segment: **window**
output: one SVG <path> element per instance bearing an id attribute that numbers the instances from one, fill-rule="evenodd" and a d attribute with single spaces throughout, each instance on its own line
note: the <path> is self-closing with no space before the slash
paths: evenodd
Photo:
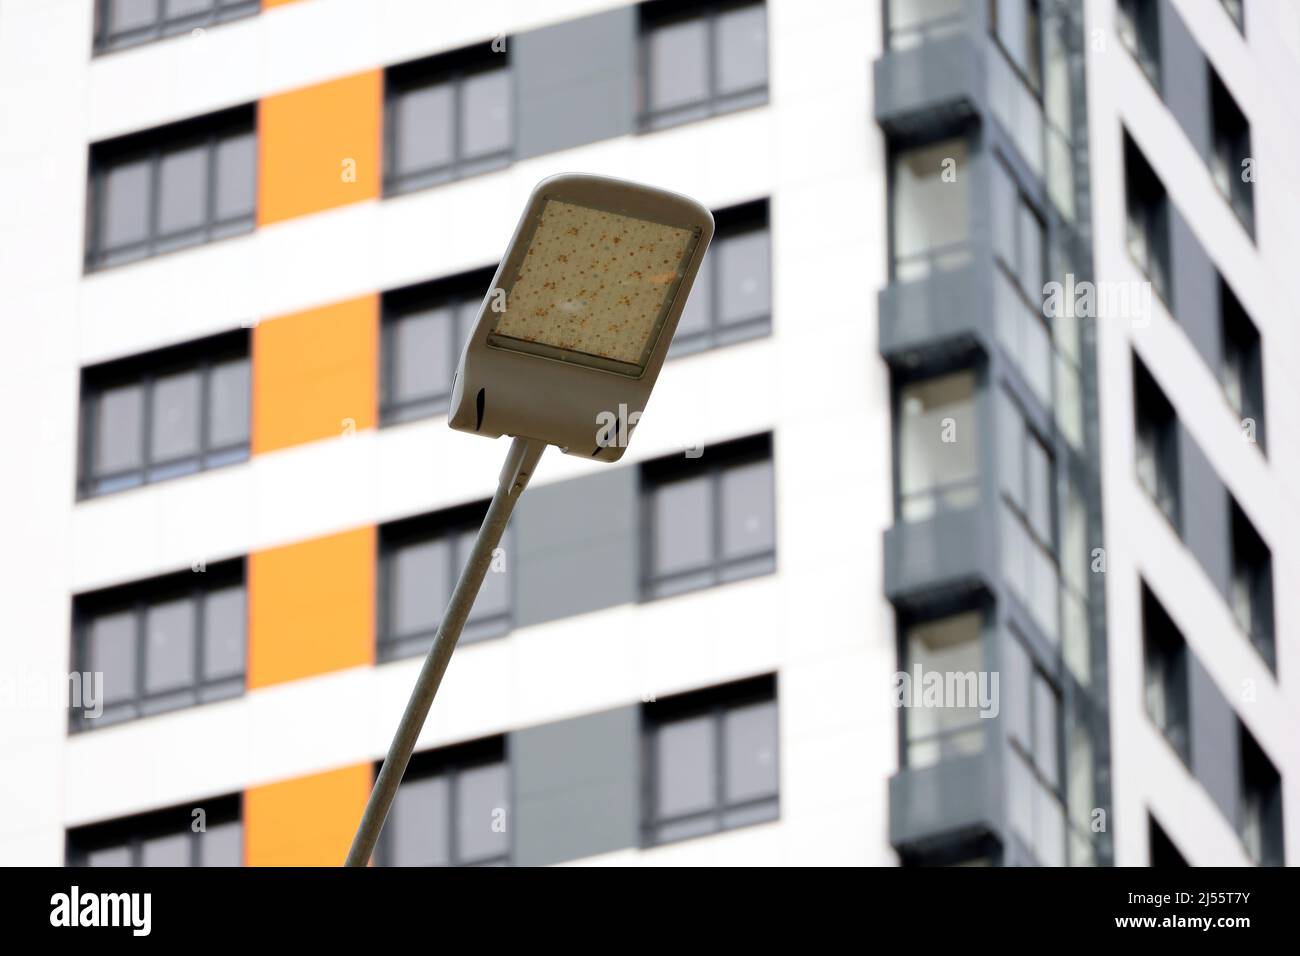
<path id="1" fill-rule="evenodd" d="M 249 385 L 248 333 L 242 332 L 82 370 L 82 427 L 79 496 L 97 496 L 245 460 L 249 452 Z"/>
<path id="2" fill-rule="evenodd" d="M 1181 531 L 1178 422 L 1173 408 L 1141 361 L 1134 355 L 1135 434 L 1136 468 L 1138 479 L 1176 529 Z"/>
<path id="3" fill-rule="evenodd" d="M 768 95 L 767 36 L 766 6 L 762 3 L 713 3 L 701 10 L 696 3 L 660 0 L 642 5 L 642 63 L 641 122 L 644 129 L 654 130 L 765 103 Z"/>
<path id="4" fill-rule="evenodd" d="M 1052 334 L 1045 319 L 1044 297 L 1047 244 L 1044 225 L 1031 204 L 1016 186 L 1009 171 L 1000 161 L 994 164 L 992 205 L 994 244 L 998 267 L 995 271 L 995 308 L 999 338 L 1036 395 L 1047 408 L 1053 405 L 1053 351 Z"/>
<path id="5" fill-rule="evenodd" d="M 1191 742 L 1190 735 L 1188 653 L 1184 639 L 1154 594 L 1143 583 L 1142 594 L 1142 616 L 1145 698 L 1147 712 L 1152 721 L 1161 731 L 1183 762 L 1190 765 Z"/>
<path id="6" fill-rule="evenodd" d="M 1059 866 L 1065 864 L 1066 814 L 1062 797 L 1061 708 L 1059 693 L 1052 681 L 1033 661 L 1017 635 L 1006 631 L 1002 645 L 1004 655 L 999 690 L 1008 737 L 1012 745 L 1009 772 L 1010 815 L 1012 826 L 1043 866 Z"/>
<path id="7" fill-rule="evenodd" d="M 983 641 L 983 613 L 978 610 L 968 610 L 942 617 L 912 622 L 904 629 L 903 652 L 904 671 L 913 683 L 911 703 L 903 712 L 906 733 L 905 764 L 910 769 L 920 769 L 954 757 L 980 752 L 984 748 L 985 732 L 979 689 L 981 676 L 987 673 Z M 953 700 L 941 700 L 938 706 L 926 706 L 917 680 L 931 673 L 943 675 L 946 687 L 950 678 L 966 697 L 961 707 Z"/>
<path id="8" fill-rule="evenodd" d="M 771 256 L 767 201 L 761 201 L 718 212 L 715 216 L 716 232 L 699 270 L 690 296 L 678 324 L 671 347 L 673 356 L 767 335 L 771 322 Z"/>
<path id="9" fill-rule="evenodd" d="M 74 599 L 73 670 L 82 675 L 83 688 L 102 673 L 102 689 L 94 703 L 87 696 L 69 712 L 72 731 L 88 730 L 173 709 L 239 696 L 244 690 L 246 634 L 244 567 L 240 560 L 78 596 Z"/>
<path id="10" fill-rule="evenodd" d="M 1239 746 L 1241 764 L 1238 821 L 1237 828 L 1249 856 L 1258 866 L 1284 866 L 1282 791 L 1280 774 L 1246 727 L 1238 720 Z"/>
<path id="11" fill-rule="evenodd" d="M 896 444 L 897 515 L 906 522 L 927 520 L 940 511 L 956 510 L 972 506 L 978 498 L 977 475 L 979 439 L 976 410 L 976 372 L 968 369 L 905 383 L 898 390 L 896 411 L 898 440 Z"/>
<path id="12" fill-rule="evenodd" d="M 1042 37 L 1040 29 L 1039 0 L 989 0 L 989 16 L 990 30 L 1002 50 L 1034 93 L 1042 95 Z"/>
<path id="13" fill-rule="evenodd" d="M 889 0 L 887 7 L 887 28 L 890 50 L 903 51 L 917 47 L 925 43 L 958 33 L 964 26 L 964 0 Z"/>
<path id="14" fill-rule="evenodd" d="M 1212 152 L 1210 158 L 1210 171 L 1215 183 L 1247 230 L 1253 236 L 1254 228 L 1252 183 L 1247 180 L 1245 161 L 1252 158 L 1250 124 L 1213 68 L 1207 64 L 1211 94 Z"/>
<path id="15" fill-rule="evenodd" d="M 109 867 L 235 867 L 243 865 L 243 835 L 238 795 L 231 795 L 124 819 L 72 829 L 67 832 L 66 858 L 68 866 Z"/>
<path id="16" fill-rule="evenodd" d="M 442 512 L 403 520 L 380 528 L 380 619 L 378 631 L 378 658 L 382 661 L 424 654 L 431 646 L 453 590 L 468 559 L 487 507 L 486 502 Z M 510 535 L 507 531 L 491 563 L 461 636 L 460 644 L 501 636 L 511 628 L 512 588 L 508 574 Z"/>
<path id="17" fill-rule="evenodd" d="M 1004 500 L 1002 548 L 1004 571 L 1010 584 L 1046 637 L 1054 642 L 1059 638 L 1058 615 L 1060 583 L 1056 560 L 1055 529 L 1057 525 L 1055 460 L 1052 453 L 1029 425 L 1018 407 L 1005 391 L 999 391 L 999 451 L 1002 495 Z"/>
<path id="18" fill-rule="evenodd" d="M 676 458 L 647 462 L 643 467 L 646 553 L 645 597 L 656 598 L 772 572 L 775 568 L 776 545 L 773 467 L 770 436 L 766 435 L 705 449 L 702 458 Z"/>
<path id="19" fill-rule="evenodd" d="M 644 837 L 650 846 L 777 819 L 779 814 L 778 727 L 775 678 L 769 676 L 644 705 L 647 812 Z"/>
<path id="20" fill-rule="evenodd" d="M 493 277 L 492 268 L 389 292 L 384 294 L 381 355 L 381 422 L 391 424 L 447 413 L 453 379 L 461 353 Z"/>
<path id="21" fill-rule="evenodd" d="M 503 739 L 495 738 L 414 755 L 399 787 L 374 855 L 377 866 L 502 866 L 510 863 L 510 778 Z"/>
<path id="22" fill-rule="evenodd" d="M 514 147 L 513 82 L 506 52 L 494 52 L 490 46 L 484 45 L 390 68 L 386 75 L 386 107 L 384 157 L 385 194 L 402 193 L 503 167 L 511 162 Z"/>
<path id="23" fill-rule="evenodd" d="M 1244 0 L 1221 0 L 1222 5 L 1225 10 L 1233 21 L 1239 31 L 1244 35 L 1245 24 L 1244 15 Z"/>
<path id="24" fill-rule="evenodd" d="M 1255 326 L 1227 284 L 1220 277 L 1221 329 L 1221 378 L 1225 394 L 1232 409 L 1242 420 L 1243 428 L 1251 427 L 1254 440 L 1261 450 L 1265 449 L 1263 364 L 1261 338 Z"/>
<path id="25" fill-rule="evenodd" d="M 1232 581 L 1231 604 L 1238 623 L 1270 668 L 1276 668 L 1273 610 L 1273 594 L 1270 551 L 1236 502 L 1232 500 L 1230 518 L 1232 558 Z"/>
<path id="26" fill-rule="evenodd" d="M 1139 65 L 1159 91 L 1160 87 L 1161 59 L 1160 53 L 1158 0 L 1119 0 L 1116 12 L 1116 25 L 1120 38 L 1136 59 Z"/>
<path id="27" fill-rule="evenodd" d="M 95 52 L 103 52 L 133 46 L 160 38 L 173 36 L 240 18 L 257 14 L 262 6 L 260 0 L 96 0 Z"/>
<path id="28" fill-rule="evenodd" d="M 1152 815 L 1148 814 L 1149 848 L 1149 865 L 1153 867 L 1187 867 L 1188 863 L 1171 839 Z"/>
<path id="29" fill-rule="evenodd" d="M 892 164 L 891 219 L 893 279 L 900 282 L 923 278 L 933 271 L 957 268 L 970 261 L 969 241 L 970 233 L 968 187 L 967 183 L 969 148 L 965 138 L 955 138 L 895 153 Z"/>
<path id="30" fill-rule="evenodd" d="M 89 205 L 86 268 L 90 270 L 111 266 L 253 230 L 256 193 L 256 139 L 253 108 L 245 107 L 90 146 Z"/>
<path id="31" fill-rule="evenodd" d="M 1151 282 L 1156 293 L 1166 302 L 1170 302 L 1170 267 L 1169 202 L 1163 185 L 1131 139 L 1125 135 L 1126 236 L 1127 248 L 1134 261 Z"/>

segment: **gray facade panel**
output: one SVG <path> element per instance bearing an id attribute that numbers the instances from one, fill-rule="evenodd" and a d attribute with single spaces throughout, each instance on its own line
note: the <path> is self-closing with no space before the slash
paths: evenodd
<path id="1" fill-rule="evenodd" d="M 517 158 L 523 159 L 633 132 L 636 112 L 637 7 L 633 5 L 523 33 L 512 39 L 511 58 L 516 77 L 517 101 Z"/>
<path id="2" fill-rule="evenodd" d="M 532 488 L 523 495 L 513 521 L 517 573 L 515 623 L 521 627 L 631 602 L 639 597 L 639 511 L 636 468 L 619 466 L 585 477 Z"/>
<path id="3" fill-rule="evenodd" d="M 1191 760 L 1193 772 L 1232 826 L 1236 826 L 1238 805 L 1239 769 L 1240 763 L 1236 712 L 1214 684 L 1209 674 L 1194 654 L 1189 653 L 1188 675 L 1192 749 Z"/>
<path id="4" fill-rule="evenodd" d="M 889 823 L 891 844 L 897 849 L 904 849 L 941 836 L 967 832 L 998 832 L 1002 821 L 997 780 L 997 763 L 991 752 L 951 758 L 932 766 L 916 770 L 904 769 L 889 780 Z"/>
<path id="5" fill-rule="evenodd" d="M 1184 426 L 1179 422 L 1179 456 L 1180 460 L 1182 532 L 1185 543 L 1221 594 L 1228 595 L 1231 587 L 1230 533 L 1230 514 L 1228 493 L 1207 457 Z"/>
<path id="6" fill-rule="evenodd" d="M 515 863 L 519 865 L 546 865 L 631 847 L 639 843 L 640 708 L 631 706 L 513 732 L 509 742 L 515 790 Z"/>
<path id="7" fill-rule="evenodd" d="M 1221 337 L 1218 274 L 1211 258 L 1194 234 L 1188 222 L 1171 202 L 1169 213 L 1173 293 L 1172 309 L 1176 318 L 1210 369 L 1217 374 L 1220 367 Z"/>
<path id="8" fill-rule="evenodd" d="M 1182 20 L 1170 0 L 1160 0 L 1159 18 L 1160 22 L 1161 71 L 1164 100 L 1200 155 L 1209 158 L 1211 148 L 1209 84 L 1206 60 L 1199 45 Z"/>

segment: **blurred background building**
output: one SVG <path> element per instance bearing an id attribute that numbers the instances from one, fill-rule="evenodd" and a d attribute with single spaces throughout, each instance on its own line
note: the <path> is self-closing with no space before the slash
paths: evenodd
<path id="1" fill-rule="evenodd" d="M 1269 864 L 1300 856 L 1300 688 L 1297 668 L 1300 556 L 1299 364 L 1300 130 L 1300 11 L 1283 0 L 852 0 L 686 3 L 255 0 L 0 0 L 0 389 L 7 412 L 0 493 L 0 864 L 340 864 L 506 449 L 447 429 L 444 414 L 457 353 L 533 184 L 562 170 L 612 175 L 684 192 L 714 209 L 719 229 L 636 441 L 616 467 L 548 454 L 519 508 L 428 721 L 375 862 L 394 864 Z M 994 699 L 898 708 L 896 673 L 998 677 Z"/>

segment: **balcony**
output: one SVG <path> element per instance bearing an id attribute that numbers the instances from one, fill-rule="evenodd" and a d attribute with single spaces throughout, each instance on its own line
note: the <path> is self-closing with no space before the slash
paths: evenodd
<path id="1" fill-rule="evenodd" d="M 878 294 L 879 352 L 894 367 L 914 367 L 925 361 L 967 351 L 978 346 L 989 353 L 996 338 L 995 319 L 993 314 L 992 257 L 987 247 L 977 243 L 964 243 L 961 259 L 951 252 L 946 255 L 952 267 L 931 269 L 923 277 L 906 281 L 893 281 Z"/>
<path id="2" fill-rule="evenodd" d="M 890 843 L 897 849 L 918 849 L 930 841 L 947 840 L 962 835 L 999 832 L 999 801 L 996 765 L 991 755 L 987 752 L 945 760 L 923 769 L 903 769 L 889 780 Z"/>
<path id="3" fill-rule="evenodd" d="M 977 506 L 956 510 L 942 510 L 927 520 L 896 524 L 884 533 L 885 595 L 897 607 L 942 595 L 954 595 L 982 588 L 993 590 L 992 576 L 997 573 L 997 530 L 994 524 L 996 517 L 985 508 Z"/>

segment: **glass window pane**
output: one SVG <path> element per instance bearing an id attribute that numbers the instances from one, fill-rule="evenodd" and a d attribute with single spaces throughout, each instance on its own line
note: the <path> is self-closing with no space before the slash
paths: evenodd
<path id="1" fill-rule="evenodd" d="M 209 423 L 208 448 L 213 449 L 248 443 L 249 438 L 250 404 L 249 360 L 242 358 L 214 365 L 210 373 L 208 417 Z"/>
<path id="2" fill-rule="evenodd" d="M 455 361 L 452 343 L 454 313 L 451 307 L 441 307 L 404 316 L 394 321 L 389 338 L 393 352 L 389 362 L 393 380 L 390 386 L 391 401 L 402 402 L 445 395 L 449 392 Z"/>
<path id="3" fill-rule="evenodd" d="M 510 147 L 512 138 L 511 95 L 510 72 L 504 68 L 467 76 L 462 85 L 462 107 L 460 113 L 462 157 L 471 158 L 504 151 Z"/>
<path id="4" fill-rule="evenodd" d="M 93 851 L 87 854 L 87 865 L 93 867 L 128 867 L 132 865 L 131 850 L 129 846 L 116 846 Z"/>
<path id="5" fill-rule="evenodd" d="M 91 672 L 102 672 L 104 705 L 110 705 L 131 700 L 136 694 L 136 616 L 131 610 L 97 617 L 90 625 L 88 640 L 89 668 Z"/>
<path id="6" fill-rule="evenodd" d="M 725 737 L 725 799 L 729 804 L 774 795 L 778 792 L 777 743 L 778 739 L 777 706 L 773 700 L 729 710 L 724 717 L 723 729 Z"/>
<path id="7" fill-rule="evenodd" d="M 1043 300 L 1043 271 L 1044 267 L 1043 244 L 1043 228 L 1041 223 L 1028 206 L 1022 203 L 1018 209 L 1020 249 L 1018 271 L 1022 288 L 1031 303 L 1041 304 Z"/>
<path id="8" fill-rule="evenodd" d="M 206 595 L 203 606 L 204 634 L 204 677 L 211 680 L 241 675 L 244 671 L 246 636 L 245 590 L 241 585 L 213 591 Z"/>
<path id="9" fill-rule="evenodd" d="M 901 437 L 898 450 L 900 492 L 905 520 L 922 520 L 930 516 L 935 506 L 931 494 L 937 487 L 974 482 L 976 475 L 977 436 L 974 394 L 974 373 L 959 372 L 904 386 L 900 396 L 899 411 Z"/>
<path id="10" fill-rule="evenodd" d="M 200 834 L 200 865 L 206 867 L 237 867 L 243 865 L 243 842 L 242 825 L 238 820 L 212 826 L 204 833 Z"/>
<path id="11" fill-rule="evenodd" d="M 1019 640 L 1009 633 L 1004 633 L 1001 650 L 1003 655 L 999 689 L 1003 704 L 1002 713 L 1005 717 L 1009 736 L 1020 743 L 1027 750 L 1031 750 L 1030 710 L 1027 697 L 1030 691 L 1030 666 L 1027 654 Z"/>
<path id="12" fill-rule="evenodd" d="M 715 783 L 716 761 L 713 720 L 709 715 L 664 723 L 656 731 L 654 742 L 657 777 L 655 782 L 656 816 L 660 818 L 711 809 L 716 805 Z"/>
<path id="13" fill-rule="evenodd" d="M 1049 683 L 1037 672 L 1034 676 L 1034 740 L 1033 753 L 1035 765 L 1051 785 L 1055 788 L 1059 779 L 1057 701 L 1055 692 Z"/>
<path id="14" fill-rule="evenodd" d="M 712 249 L 706 252 L 705 257 L 697 274 L 686 304 L 680 317 L 674 337 L 674 341 L 686 336 L 706 332 L 710 325 L 712 302 L 713 271 L 715 256 Z"/>
<path id="15" fill-rule="evenodd" d="M 140 467 L 142 463 L 143 389 L 138 383 L 103 390 L 94 404 L 95 409 L 93 472 L 99 475 Z"/>
<path id="16" fill-rule="evenodd" d="M 125 32 L 151 25 L 157 18 L 157 0 L 112 0 L 108 14 L 109 30 L 114 33 Z"/>
<path id="17" fill-rule="evenodd" d="M 723 325 L 767 316 L 771 312 L 769 268 L 770 258 L 769 233 L 765 230 L 724 239 L 717 250 L 717 265 L 719 282 L 720 320 Z"/>
<path id="18" fill-rule="evenodd" d="M 173 19 L 203 12 L 212 8 L 215 0 L 165 0 L 164 7 L 164 15 L 169 19 Z"/>
<path id="19" fill-rule="evenodd" d="M 160 165 L 158 228 L 162 235 L 189 230 L 202 226 L 206 218 L 207 148 L 204 144 L 163 154 Z"/>
<path id="20" fill-rule="evenodd" d="M 968 238 L 967 143 L 962 139 L 952 139 L 922 148 L 908 150 L 897 155 L 894 166 L 893 202 L 894 254 L 896 259 L 915 256 L 940 247 L 964 241 Z"/>
<path id="21" fill-rule="evenodd" d="M 712 490 L 710 477 L 705 475 L 660 485 L 653 493 L 653 521 L 654 573 L 661 576 L 700 567 L 711 562 L 713 556 L 712 543 Z"/>
<path id="22" fill-rule="evenodd" d="M 100 242 L 104 248 L 116 248 L 145 240 L 149 234 L 151 164 L 148 158 L 115 164 L 106 171 L 102 179 L 103 196 L 101 202 Z"/>
<path id="23" fill-rule="evenodd" d="M 729 559 L 770 552 L 775 547 L 773 472 L 772 461 L 766 460 L 725 470 L 721 476 L 722 540 L 722 558 Z"/>
<path id="24" fill-rule="evenodd" d="M 500 563 L 495 557 L 487 572 L 471 612 L 471 620 L 480 620 L 507 612 L 510 606 L 510 594 L 508 573 L 509 565 L 509 541 L 504 537 L 499 546 L 503 550 Z M 457 573 L 465 566 L 477 535 L 477 530 L 468 530 L 457 535 L 456 544 L 455 569 Z"/>
<path id="25" fill-rule="evenodd" d="M 1027 435 L 1026 448 L 1026 512 L 1032 528 L 1041 541 L 1048 544 L 1052 542 L 1051 520 L 1052 510 L 1052 474 L 1051 461 L 1047 452 L 1036 438 Z"/>
<path id="26" fill-rule="evenodd" d="M 449 832 L 449 789 L 445 775 L 404 781 L 399 787 L 385 831 L 385 863 L 392 866 L 441 866 L 450 863 Z"/>
<path id="27" fill-rule="evenodd" d="M 191 598 L 181 599 L 153 605 L 146 612 L 145 689 L 147 693 L 155 693 L 192 685 L 194 680 L 194 607 Z"/>
<path id="28" fill-rule="evenodd" d="M 979 721 L 978 676 L 984 669 L 982 638 L 982 615 L 976 610 L 942 618 L 913 625 L 907 631 L 907 669 L 914 676 L 918 665 L 923 673 L 975 675 L 976 683 L 964 680 L 960 685 L 967 697 L 962 706 L 956 706 L 957 701 L 944 701 L 953 706 L 939 707 L 913 706 L 907 710 L 908 739 L 917 739 L 952 728 L 970 725 Z M 914 694 L 921 688 L 913 687 Z"/>
<path id="29" fill-rule="evenodd" d="M 767 29 L 766 6 L 760 3 L 741 9 L 729 11 L 719 15 L 716 23 L 718 92 L 722 95 L 767 85 Z"/>
<path id="30" fill-rule="evenodd" d="M 653 113 L 702 101 L 708 97 L 709 89 L 708 73 L 709 67 L 707 25 L 701 18 L 661 27 L 651 31 L 648 42 L 649 72 L 649 108 Z"/>
<path id="31" fill-rule="evenodd" d="M 452 130 L 454 93 L 451 85 L 444 83 L 415 89 L 402 93 L 396 104 L 397 142 L 396 171 L 400 173 L 424 170 L 449 164 L 452 160 L 453 139 Z"/>
<path id="32" fill-rule="evenodd" d="M 151 411 L 152 425 L 150 447 L 151 462 L 165 461 L 198 453 L 200 446 L 200 374 L 196 369 L 159 378 L 155 383 L 151 395 Z"/>
<path id="33" fill-rule="evenodd" d="M 217 143 L 215 158 L 215 217 L 219 220 L 224 220 L 250 216 L 254 213 L 256 176 L 256 139 L 254 133 L 248 132 L 225 137 Z"/>
<path id="34" fill-rule="evenodd" d="M 191 865 L 191 837 L 189 831 L 176 834 L 156 837 L 143 841 L 141 865 L 148 867 L 187 867 Z"/>
<path id="35" fill-rule="evenodd" d="M 457 777 L 457 863 L 472 862 L 505 855 L 509 847 L 507 808 L 507 772 L 503 763 L 462 770 Z"/>
<path id="36" fill-rule="evenodd" d="M 405 635 L 435 629 L 441 619 L 449 593 L 450 565 L 449 543 L 444 540 L 434 540 L 403 546 L 392 555 L 389 602 L 390 628 L 394 634 Z"/>

